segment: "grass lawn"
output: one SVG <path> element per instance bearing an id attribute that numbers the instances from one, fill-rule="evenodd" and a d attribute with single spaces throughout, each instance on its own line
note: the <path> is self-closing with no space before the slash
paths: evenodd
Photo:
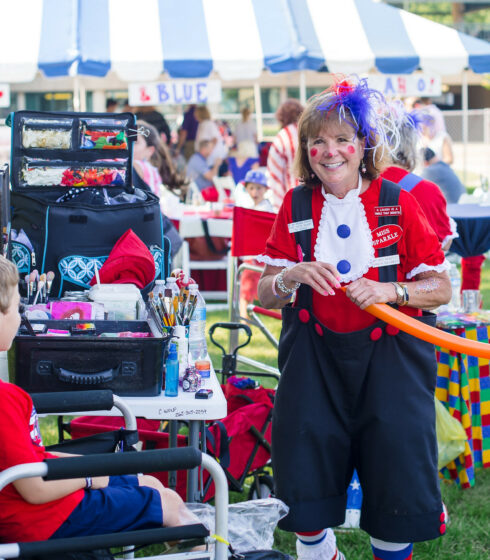
<path id="1" fill-rule="evenodd" d="M 476 483 L 473 489 L 461 490 L 456 484 L 441 480 L 441 492 L 450 515 L 450 523 L 445 537 L 434 541 L 416 544 L 414 548 L 414 557 L 418 560 L 431 560 L 435 559 L 448 560 L 482 560 L 490 557 L 490 533 L 489 529 L 490 509 L 490 469 L 476 471 Z M 372 560 L 368 536 L 361 530 L 336 532 L 339 549 L 345 554 L 347 560 Z M 254 328 L 251 344 L 239 352 L 244 355 L 277 367 L 277 353 L 259 330 Z M 295 536 L 277 529 L 275 535 L 275 548 L 295 556 Z M 490 264 L 488 258 L 483 269 L 481 288 L 485 308 L 490 308 Z M 221 351 L 210 343 L 209 350 L 216 368 L 221 362 Z M 266 326 L 279 337 L 280 328 L 279 322 L 265 317 Z M 219 321 L 226 321 L 227 313 L 208 313 L 208 324 Z M 226 348 L 226 336 L 216 331 L 215 338 Z M 231 493 L 230 500 L 237 501 L 245 497 Z M 270 381 L 263 385 L 271 385 Z M 400 485 L 405 482 L 400 479 Z"/>
<path id="2" fill-rule="evenodd" d="M 450 516 L 450 523 L 446 534 L 443 538 L 425 543 L 417 543 L 414 548 L 414 557 L 418 560 L 481 560 L 490 558 L 490 534 L 489 529 L 490 507 L 490 469 L 477 471 L 475 488 L 462 490 L 454 484 L 442 480 L 441 485 L 443 499 L 447 506 Z M 360 530 L 337 532 L 338 545 L 348 560 L 372 560 L 368 536 Z M 254 327 L 252 341 L 240 354 L 277 367 L 277 353 L 261 333 Z M 275 548 L 295 556 L 295 539 L 293 535 L 277 529 L 275 535 Z M 481 289 L 485 307 L 490 308 L 490 265 L 488 259 L 483 270 Z M 40 420 L 45 440 L 49 443 L 55 436 L 55 423 L 53 417 Z M 208 317 L 208 326 L 216 322 L 227 320 L 227 314 L 223 312 L 209 312 Z M 209 343 L 209 351 L 216 368 L 221 364 L 221 351 Z M 278 321 L 266 318 L 265 323 L 278 337 L 280 326 Z M 216 331 L 215 337 L 226 349 L 227 343 L 225 331 Z M 230 492 L 230 502 L 245 500 L 247 489 L 243 495 Z M 273 382 L 265 382 L 264 385 L 273 385 Z M 245 366 L 241 369 L 251 369 Z M 400 485 L 405 483 L 400 479 Z"/>

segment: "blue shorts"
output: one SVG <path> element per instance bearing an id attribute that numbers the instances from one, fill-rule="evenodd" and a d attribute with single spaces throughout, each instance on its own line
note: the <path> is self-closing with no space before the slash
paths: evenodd
<path id="1" fill-rule="evenodd" d="M 137 476 L 111 476 L 108 487 L 95 490 L 87 490 L 84 497 L 67 519 L 50 538 L 54 539 L 81 536 L 154 528 L 163 526 L 163 516 L 160 493 L 151 487 L 139 486 Z"/>

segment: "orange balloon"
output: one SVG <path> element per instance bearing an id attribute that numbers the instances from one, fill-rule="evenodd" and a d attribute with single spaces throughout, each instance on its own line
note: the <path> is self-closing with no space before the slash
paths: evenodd
<path id="1" fill-rule="evenodd" d="M 400 329 L 420 339 L 434 344 L 443 348 L 453 350 L 457 352 L 483 358 L 490 359 L 490 344 L 467 339 L 461 337 L 441 330 L 423 323 L 385 304 L 382 303 L 369 305 L 365 310 L 379 319 Z"/>

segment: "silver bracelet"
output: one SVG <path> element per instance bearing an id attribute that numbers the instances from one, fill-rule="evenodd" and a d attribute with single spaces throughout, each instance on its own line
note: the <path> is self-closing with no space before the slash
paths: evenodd
<path id="1" fill-rule="evenodd" d="M 86 477 L 85 480 L 85 489 L 89 489 L 92 488 L 93 482 L 92 477 Z"/>
<path id="2" fill-rule="evenodd" d="M 295 284 L 293 288 L 289 288 L 285 286 L 284 280 L 283 278 L 285 273 L 288 269 L 287 268 L 283 268 L 280 273 L 276 276 L 275 281 L 279 290 L 285 294 L 292 294 L 299 288 L 301 284 L 299 282 L 295 282 Z"/>

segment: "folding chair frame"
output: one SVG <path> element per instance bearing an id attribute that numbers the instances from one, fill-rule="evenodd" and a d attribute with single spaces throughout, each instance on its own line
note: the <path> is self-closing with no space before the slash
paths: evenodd
<path id="1" fill-rule="evenodd" d="M 216 540 L 214 557 L 211 552 L 172 555 L 172 558 L 203 558 L 221 560 L 227 559 L 228 488 L 225 474 L 216 461 L 210 457 L 193 448 L 144 451 L 136 453 L 120 454 L 99 454 L 91 456 L 49 459 L 42 462 L 17 465 L 0 473 L 0 491 L 8 484 L 21 478 L 41 476 L 46 480 L 53 480 L 91 476 L 119 475 L 145 471 L 151 472 L 181 468 L 189 469 L 201 466 L 209 472 L 215 484 L 215 532 L 220 538 Z M 202 525 L 194 525 L 186 527 L 164 528 L 94 536 L 23 543 L 0 544 L 0 558 L 12 558 L 36 556 L 40 554 L 49 554 L 54 555 L 61 552 L 88 550 L 158 542 L 183 538 L 193 538 L 195 533 L 200 537 L 204 537 L 207 533 Z M 164 556 L 168 560 L 170 556 Z"/>
<path id="2" fill-rule="evenodd" d="M 240 281 L 241 275 L 244 270 L 249 270 L 261 273 L 264 269 L 258 266 L 246 263 L 238 264 L 239 258 L 232 255 L 230 258 L 230 265 L 228 270 L 229 302 L 229 315 L 231 323 L 238 323 L 242 321 L 249 325 L 257 327 L 274 347 L 278 349 L 278 341 L 267 328 L 260 318 L 258 314 L 266 315 L 280 320 L 281 316 L 278 312 L 267 310 L 258 306 L 251 304 L 247 306 L 248 317 L 242 317 L 239 310 L 240 288 Z M 236 357 L 237 361 L 278 377 L 280 374 L 278 369 L 250 358 L 238 355 Z M 229 350 L 230 354 L 234 352 L 238 345 L 238 330 L 230 330 L 229 341 Z"/>

